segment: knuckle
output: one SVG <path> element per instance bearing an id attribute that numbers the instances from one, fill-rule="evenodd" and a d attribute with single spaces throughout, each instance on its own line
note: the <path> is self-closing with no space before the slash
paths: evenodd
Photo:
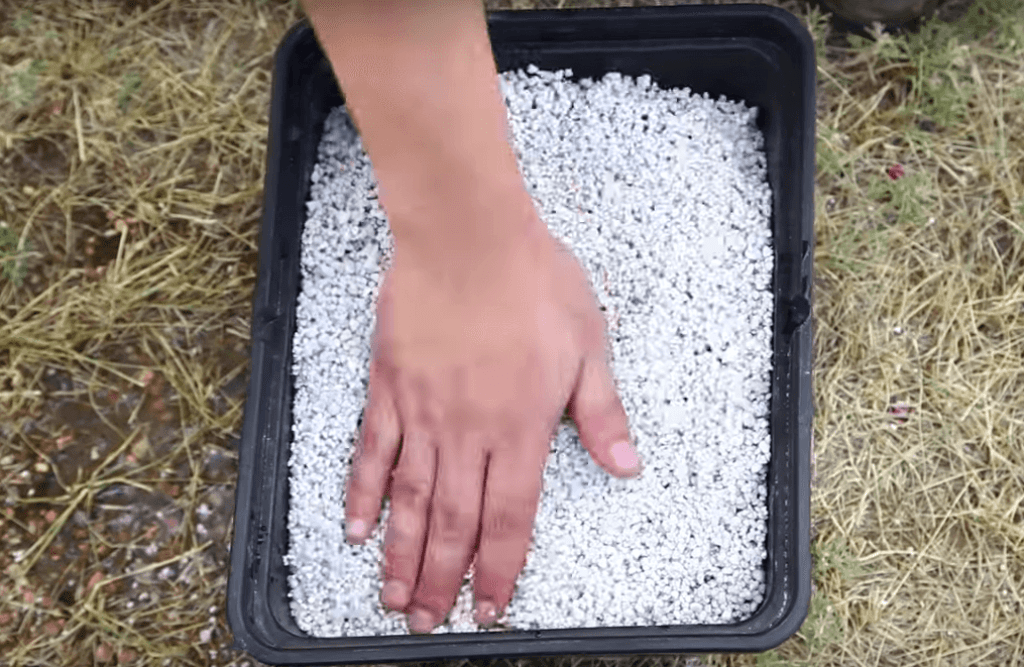
<path id="1" fill-rule="evenodd" d="M 349 477 L 345 496 L 348 504 L 354 503 L 360 506 L 368 504 L 371 500 L 379 503 L 383 492 L 381 481 L 374 475 L 374 471 L 369 470 L 362 466 L 353 466 Z"/>
<path id="2" fill-rule="evenodd" d="M 621 427 L 628 419 L 622 400 L 618 394 L 614 393 L 610 399 L 606 408 L 608 419 L 612 421 L 617 427 Z"/>
<path id="3" fill-rule="evenodd" d="M 518 558 L 510 558 L 504 565 L 503 571 L 497 575 L 494 584 L 497 598 L 504 600 L 511 598 L 515 588 L 517 579 L 526 563 L 526 558 L 525 556 Z"/>
<path id="4" fill-rule="evenodd" d="M 446 589 L 442 590 L 438 589 L 434 585 L 434 590 L 427 590 L 422 587 L 415 592 L 413 599 L 412 606 L 424 608 L 429 611 L 436 618 L 445 618 L 452 607 L 458 592 Z"/>
<path id="5" fill-rule="evenodd" d="M 365 420 L 363 424 L 359 442 L 358 454 L 357 459 L 362 460 L 379 456 L 381 448 L 381 440 L 379 432 L 375 426 L 371 424 L 369 420 Z"/>
<path id="6" fill-rule="evenodd" d="M 363 496 L 367 495 L 370 491 L 366 479 L 366 474 L 358 466 L 354 466 L 351 471 L 348 480 L 346 500 L 350 501 L 357 501 Z"/>
<path id="7" fill-rule="evenodd" d="M 380 496 L 383 490 L 382 468 L 370 461 L 357 459 L 351 467 L 348 473 L 347 486 L 347 494 Z"/>
<path id="8" fill-rule="evenodd" d="M 384 569 L 384 577 L 386 581 L 396 580 L 411 584 L 411 579 L 415 579 L 415 573 L 419 568 L 419 559 L 414 557 L 410 552 L 398 545 L 391 544 L 385 548 Z"/>
<path id="9" fill-rule="evenodd" d="M 388 454 L 393 445 L 397 445 L 397 434 L 386 415 L 382 414 L 382 408 L 378 408 L 371 412 L 367 412 L 362 425 L 360 433 L 358 451 L 358 459 L 378 460 Z"/>
<path id="10" fill-rule="evenodd" d="M 478 570 L 477 594 L 489 598 L 500 608 L 505 606 L 514 594 L 517 579 L 526 562 L 525 554 L 522 558 L 493 559 L 485 565 L 481 563 Z"/>
<path id="11" fill-rule="evenodd" d="M 437 533 L 437 538 L 446 543 L 455 543 L 464 542 L 474 537 L 478 517 L 464 507 L 452 502 L 438 502 L 433 509 L 433 528 Z"/>
<path id="12" fill-rule="evenodd" d="M 506 537 L 527 534 L 532 530 L 532 521 L 529 507 L 524 503 L 511 504 L 493 510 L 486 515 L 482 525 L 482 536 L 491 539 L 501 539 Z"/>
<path id="13" fill-rule="evenodd" d="M 584 417 L 587 422 L 588 430 L 595 434 L 608 435 L 623 430 L 621 425 L 626 419 L 624 408 L 618 396 L 613 394 L 592 406 L 590 410 L 584 410 Z"/>
<path id="14" fill-rule="evenodd" d="M 422 544 L 422 538 L 415 518 L 410 517 L 392 516 L 385 538 L 384 553 L 385 574 L 387 579 L 396 578 L 404 580 L 410 578 L 415 579 L 415 575 L 419 568 Z"/>
<path id="15" fill-rule="evenodd" d="M 418 509 L 425 509 L 432 491 L 429 480 L 419 476 L 411 475 L 402 471 L 398 471 L 392 476 L 391 490 L 392 498 L 395 503 L 405 506 Z"/>

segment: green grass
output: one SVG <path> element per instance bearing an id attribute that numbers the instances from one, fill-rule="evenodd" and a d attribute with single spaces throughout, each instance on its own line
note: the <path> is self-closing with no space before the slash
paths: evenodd
<path id="1" fill-rule="evenodd" d="M 41 59 L 33 59 L 21 63 L 12 74 L 7 84 L 2 87 L 2 97 L 14 104 L 19 108 L 25 108 L 35 100 L 40 75 L 46 72 L 47 62 Z"/>
<path id="2" fill-rule="evenodd" d="M 117 104 L 122 112 L 126 110 L 129 103 L 136 92 L 140 89 L 142 82 L 140 74 L 133 70 L 128 72 L 123 76 L 121 88 L 118 94 Z"/>
<path id="3" fill-rule="evenodd" d="M 23 9 L 17 16 L 12 23 L 13 29 L 17 32 L 21 32 L 31 26 L 33 14 L 27 9 Z"/>
<path id="4" fill-rule="evenodd" d="M 27 263 L 26 254 L 32 251 L 31 243 L 27 242 L 23 252 L 19 252 L 18 244 L 19 240 L 18 235 L 8 227 L 2 226 L 0 230 L 0 274 L 7 280 L 11 282 L 17 287 L 21 287 L 25 276 Z"/>

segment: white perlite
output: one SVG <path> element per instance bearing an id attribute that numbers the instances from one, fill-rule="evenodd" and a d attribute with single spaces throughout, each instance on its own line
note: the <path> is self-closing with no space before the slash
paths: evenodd
<path id="1" fill-rule="evenodd" d="M 755 125 L 756 109 L 679 90 L 661 90 L 648 79 L 609 74 L 601 81 L 570 81 L 571 72 L 540 72 L 535 67 L 501 77 L 521 170 L 542 216 L 554 235 L 570 245 L 588 272 L 609 323 L 615 374 L 645 468 L 640 479 L 616 481 L 590 461 L 571 425 L 559 430 L 546 471 L 533 548 L 504 622 L 520 629 L 729 623 L 749 617 L 763 599 L 767 510 L 766 483 L 772 327 L 770 193 L 761 136 Z M 392 246 L 368 159 L 343 107 L 328 115 L 315 168 L 302 243 L 302 283 L 293 348 L 295 387 L 289 518 L 292 612 L 300 628 L 315 636 L 358 636 L 406 633 L 403 616 L 384 612 L 379 602 L 382 526 L 364 546 L 347 546 L 343 536 L 343 495 L 358 421 L 365 397 L 376 292 Z M 438 632 L 474 632 L 468 577 L 455 611 Z"/>

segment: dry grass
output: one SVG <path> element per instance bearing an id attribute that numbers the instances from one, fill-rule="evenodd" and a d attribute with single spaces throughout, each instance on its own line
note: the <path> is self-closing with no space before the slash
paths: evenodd
<path id="1" fill-rule="evenodd" d="M 226 648 L 231 639 L 222 612 L 233 497 L 234 443 L 240 429 L 273 50 L 300 12 L 294 2 L 77 1 L 31 5 L 0 1 L 0 419 L 0 480 L 5 500 L 0 519 L 0 664 L 239 664 L 251 660 Z M 1024 14 L 1010 1 L 982 0 L 954 26 L 842 46 L 816 11 L 788 3 L 813 28 L 819 47 L 819 159 L 817 235 L 816 479 L 813 500 L 816 591 L 811 616 L 797 637 L 763 656 L 706 656 L 701 662 L 741 665 L 1015 665 L 1024 659 L 1024 314 Z M 679 657 L 592 660 L 567 657 L 543 664 L 680 665 L 696 662 Z M 487 4 L 520 8 L 632 3 L 533 0 Z M 886 176 L 896 162 L 906 171 L 898 181 Z"/>
<path id="2" fill-rule="evenodd" d="M 817 568 L 817 584 L 834 608 L 840 631 L 833 644 L 812 649 L 812 664 L 1012 665 L 1024 662 L 1024 418 L 1024 96 L 1024 14 L 1017 3 L 979 2 L 954 28 L 936 26 L 904 41 L 884 36 L 822 64 L 819 133 L 816 402 L 817 480 L 812 512 L 818 533 L 815 545 L 844 544 L 863 573 L 844 577 L 839 568 Z M 885 175 L 895 162 L 903 165 L 906 176 L 894 182 Z M 1008 15 L 1000 22 L 991 15 L 1002 7 Z M 806 655 L 787 646 L 782 655 Z"/>
<path id="3" fill-rule="evenodd" d="M 4 278 L 0 278 L 0 411 L 3 415 L 0 472 L 5 500 L 0 557 L 0 664 L 70 665 L 98 663 L 199 664 L 230 661 L 229 634 L 222 612 L 233 500 L 234 444 L 241 419 L 265 152 L 270 66 L 274 48 L 299 14 L 294 3 L 163 2 L 5 3 L 0 11 L 0 166 L 0 218 L 8 227 Z"/>

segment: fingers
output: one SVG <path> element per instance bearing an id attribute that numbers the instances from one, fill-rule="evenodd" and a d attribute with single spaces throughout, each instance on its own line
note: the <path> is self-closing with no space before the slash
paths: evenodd
<path id="1" fill-rule="evenodd" d="M 483 626 L 492 624 L 511 599 L 516 579 L 525 563 L 540 495 L 543 469 L 547 448 L 525 447 L 517 450 L 509 450 L 492 455 L 487 468 L 474 582 L 476 606 L 475 621 Z"/>
<path id="2" fill-rule="evenodd" d="M 350 543 L 361 543 L 366 539 L 379 516 L 383 497 L 390 473 L 394 465 L 400 438 L 400 426 L 394 402 L 385 383 L 378 379 L 372 370 L 366 408 L 347 487 L 345 505 L 345 515 L 346 537 Z"/>
<path id="3" fill-rule="evenodd" d="M 577 427 L 582 444 L 598 465 L 616 477 L 631 477 L 640 473 L 641 463 L 637 453 L 631 442 L 628 420 L 605 354 L 593 353 L 584 360 L 577 384 L 569 404 L 569 411 Z"/>
<path id="4" fill-rule="evenodd" d="M 436 458 L 436 451 L 431 440 L 420 431 L 403 433 L 402 449 L 390 485 L 391 508 L 385 540 L 384 584 L 381 595 L 384 605 L 396 611 L 405 611 L 411 601 L 420 569 L 427 528 L 427 521 L 430 499 L 433 493 Z"/>
<path id="5" fill-rule="evenodd" d="M 413 632 L 429 632 L 443 620 L 453 606 L 472 557 L 478 533 L 486 457 L 484 449 L 471 443 L 464 447 L 450 446 L 458 444 L 453 442 L 438 451 L 438 463 L 422 566 L 410 609 L 409 626 Z"/>

